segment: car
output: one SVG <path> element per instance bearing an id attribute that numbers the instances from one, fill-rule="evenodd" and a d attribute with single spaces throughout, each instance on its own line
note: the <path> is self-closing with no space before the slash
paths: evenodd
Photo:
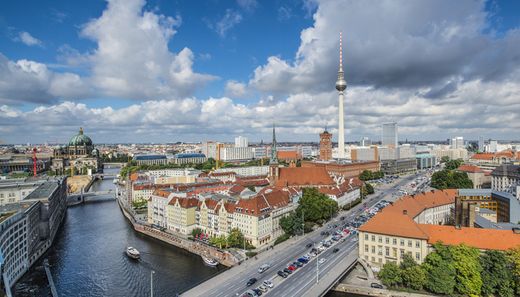
<path id="1" fill-rule="evenodd" d="M 260 273 L 262 273 L 271 267 L 270 266 L 269 264 L 263 264 L 263 265 L 259 267 L 258 272 Z"/>
<path id="2" fill-rule="evenodd" d="M 292 270 L 288 269 L 289 268 L 284 268 L 283 271 L 284 272 L 288 274 L 292 274 Z"/>
<path id="3" fill-rule="evenodd" d="M 293 265 L 294 265 L 298 267 L 302 267 L 303 265 L 303 263 L 299 261 L 295 261 L 294 263 L 293 261 Z"/>
<path id="4" fill-rule="evenodd" d="M 265 285 L 261 285 L 256 289 L 258 289 L 264 293 L 268 291 L 268 289 Z"/>
<path id="5" fill-rule="evenodd" d="M 257 295 L 253 290 L 249 290 L 245 292 L 241 297 L 256 297 Z"/>
<path id="6" fill-rule="evenodd" d="M 308 263 L 309 259 L 304 256 L 300 258 L 296 261 L 298 261 L 304 264 Z"/>
<path id="7" fill-rule="evenodd" d="M 256 289 L 252 289 L 256 294 L 257 296 L 261 296 L 262 295 L 262 291 L 257 288 Z"/>
<path id="8" fill-rule="evenodd" d="M 298 268 L 297 267 L 293 265 L 290 265 L 286 268 L 289 269 L 290 271 L 294 271 Z"/>
<path id="9" fill-rule="evenodd" d="M 334 248 L 333 251 L 333 253 L 335 253 L 339 251 L 339 248 Z"/>
<path id="10" fill-rule="evenodd" d="M 327 232 L 323 231 L 319 234 L 323 236 L 327 234 L 325 233 Z"/>
<path id="11" fill-rule="evenodd" d="M 311 248 L 313 245 L 314 244 L 310 243 L 306 245 L 307 248 Z"/>
<path id="12" fill-rule="evenodd" d="M 257 279 L 256 278 L 253 278 L 249 279 L 246 285 L 249 286 L 250 286 L 257 282 Z"/>
<path id="13" fill-rule="evenodd" d="M 274 286 L 272 282 L 268 280 L 264 280 L 263 285 L 264 285 L 269 288 L 273 288 Z M 279 272 L 281 272 L 280 270 Z"/>
<path id="14" fill-rule="evenodd" d="M 374 288 L 383 289 L 383 286 L 381 284 L 375 283 L 371 283 L 371 287 Z"/>
<path id="15" fill-rule="evenodd" d="M 341 215 L 340 220 L 344 220 L 345 218 L 346 217 L 342 216 Z"/>
<path id="16" fill-rule="evenodd" d="M 326 260 L 326 258 L 322 258 L 317 262 L 320 264 L 324 263 Z"/>
<path id="17" fill-rule="evenodd" d="M 287 276 L 287 272 L 286 274 L 285 272 L 280 270 L 280 271 L 277 272 L 278 275 L 284 278 L 288 277 Z"/>

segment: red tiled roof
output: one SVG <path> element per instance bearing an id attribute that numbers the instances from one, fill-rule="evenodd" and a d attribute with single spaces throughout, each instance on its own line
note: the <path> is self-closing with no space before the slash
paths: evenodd
<path id="1" fill-rule="evenodd" d="M 278 151 L 277 154 L 278 159 L 285 160 L 294 160 L 301 159 L 301 158 L 300 154 L 296 151 Z"/>
<path id="2" fill-rule="evenodd" d="M 177 198 L 173 198 L 169 203 L 169 205 L 175 205 L 177 201 L 179 201 L 179 205 L 183 208 L 190 208 L 197 207 L 198 205 L 199 200 L 195 198 L 189 198 L 175 197 Z"/>
<path id="3" fill-rule="evenodd" d="M 470 159 L 481 160 L 492 160 L 494 156 L 494 154 L 492 153 L 476 153 L 478 154 L 474 154 Z"/>
<path id="4" fill-rule="evenodd" d="M 272 210 L 281 207 L 287 206 L 290 202 L 290 196 L 288 192 L 277 189 L 273 189 L 270 191 L 266 191 L 265 193 L 257 195 L 248 199 L 241 199 L 236 203 L 235 208 L 235 212 L 243 213 L 248 215 L 255 216 L 259 216 L 263 214 L 268 213 Z"/>
<path id="5" fill-rule="evenodd" d="M 466 164 L 459 166 L 459 168 L 457 170 L 465 172 L 474 173 L 478 173 L 483 172 L 482 169 L 477 166 L 473 165 L 467 165 Z"/>
<path id="6" fill-rule="evenodd" d="M 161 189 L 156 189 L 153 193 L 154 196 L 159 196 L 165 198 L 167 198 L 171 193 L 170 191 L 166 191 Z"/>
<path id="7" fill-rule="evenodd" d="M 294 167 L 290 168 L 279 168 L 279 177 L 276 183 L 276 185 L 280 187 L 287 186 L 331 186 L 335 185 L 335 183 L 328 173 L 324 167 Z"/>
<path id="8" fill-rule="evenodd" d="M 520 234 L 516 234 L 510 230 L 499 230 L 491 229 L 471 228 L 463 227 L 458 229 L 453 226 L 446 226 L 434 225 L 418 224 L 429 236 L 428 243 L 433 244 L 439 241 L 446 245 L 454 245 L 463 244 L 480 249 L 487 250 L 505 250 L 516 247 L 520 245 Z"/>

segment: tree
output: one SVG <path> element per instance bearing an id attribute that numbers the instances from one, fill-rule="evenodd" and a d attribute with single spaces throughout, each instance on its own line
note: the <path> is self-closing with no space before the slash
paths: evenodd
<path id="1" fill-rule="evenodd" d="M 378 275 L 383 284 L 389 287 L 397 287 L 402 284 L 401 270 L 398 265 L 392 262 L 388 262 L 383 265 L 383 266 Z"/>
<path id="2" fill-rule="evenodd" d="M 449 160 L 446 162 L 445 163 L 445 169 L 452 170 L 454 170 L 461 166 L 463 164 L 463 160 L 459 159 L 455 160 Z"/>
<path id="3" fill-rule="evenodd" d="M 449 161 L 451 159 L 447 156 L 442 156 L 440 161 L 441 163 L 445 163 Z"/>
<path id="4" fill-rule="evenodd" d="M 462 245 L 452 246 L 449 247 L 453 258 L 453 267 L 455 268 L 456 276 L 455 278 L 456 282 L 455 289 L 461 294 L 465 296 L 480 296 L 482 284 L 481 273 L 482 268 L 479 261 L 479 251 L 475 248 L 467 246 L 463 244 Z"/>
<path id="5" fill-rule="evenodd" d="M 193 238 L 195 238 L 199 236 L 201 234 L 205 232 L 200 228 L 196 228 L 192 230 L 191 234 Z"/>
<path id="6" fill-rule="evenodd" d="M 452 262 L 453 261 L 450 253 L 447 248 L 439 244 L 434 245 L 435 250 L 427 256 L 422 266 L 427 276 L 425 286 L 428 290 L 434 293 L 439 294 L 451 295 L 454 291 L 456 282 L 455 281 L 455 269 Z"/>
<path id="7" fill-rule="evenodd" d="M 447 169 L 435 172 L 432 176 L 431 182 L 431 186 L 438 189 L 444 189 L 473 188 L 473 183 L 468 177 L 467 172 L 452 171 Z"/>
<path id="8" fill-rule="evenodd" d="M 405 269 L 401 271 L 401 275 L 403 284 L 406 287 L 413 288 L 411 289 L 418 290 L 422 290 L 426 283 L 427 278 L 426 273 L 422 267 L 418 265 L 416 265 Z"/>
<path id="9" fill-rule="evenodd" d="M 363 170 L 359 175 L 359 179 L 363 181 L 371 180 L 372 178 L 372 172 L 368 170 Z"/>
<path id="10" fill-rule="evenodd" d="M 371 194 L 375 193 L 375 191 L 373 187 L 370 183 L 365 183 L 366 192 L 367 194 Z"/>
<path id="11" fill-rule="evenodd" d="M 302 212 L 306 222 L 307 221 L 316 223 L 323 220 L 327 220 L 331 218 L 338 210 L 337 202 L 331 199 L 326 195 L 321 193 L 315 188 L 304 188 L 302 197 L 299 201 L 299 205 L 296 211 L 296 216 L 302 216 Z"/>
<path id="12" fill-rule="evenodd" d="M 513 279 L 515 283 L 516 290 L 516 294 L 520 296 L 520 246 L 517 247 L 509 250 L 508 249 L 507 254 L 508 262 L 510 263 L 512 271 Z"/>
<path id="13" fill-rule="evenodd" d="M 210 238 L 209 242 L 213 245 L 220 248 L 220 249 L 225 248 L 229 247 L 228 246 L 227 238 L 223 235 L 219 235 L 221 236 L 217 236 Z"/>
<path id="14" fill-rule="evenodd" d="M 480 264 L 482 268 L 481 276 L 482 282 L 482 291 L 481 289 L 482 296 L 514 296 L 514 285 L 512 266 L 504 252 L 498 251 L 488 250 L 480 256 Z"/>

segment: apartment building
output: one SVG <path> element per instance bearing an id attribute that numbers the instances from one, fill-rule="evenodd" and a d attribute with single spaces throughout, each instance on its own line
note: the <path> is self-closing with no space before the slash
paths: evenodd
<path id="1" fill-rule="evenodd" d="M 171 199 L 167 206 L 167 220 L 168 224 L 167 226 L 168 230 L 179 233 L 184 235 L 188 235 L 195 228 L 197 223 L 196 218 L 197 209 L 199 202 L 199 200 L 195 198 L 175 198 Z"/>

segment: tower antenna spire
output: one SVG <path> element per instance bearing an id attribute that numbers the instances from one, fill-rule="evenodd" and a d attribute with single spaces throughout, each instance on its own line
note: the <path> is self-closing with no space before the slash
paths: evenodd
<path id="1" fill-rule="evenodd" d="M 342 51 L 343 53 L 342 48 L 342 32 L 340 32 L 339 50 L 339 71 L 342 72 L 343 72 L 343 62 Z"/>

